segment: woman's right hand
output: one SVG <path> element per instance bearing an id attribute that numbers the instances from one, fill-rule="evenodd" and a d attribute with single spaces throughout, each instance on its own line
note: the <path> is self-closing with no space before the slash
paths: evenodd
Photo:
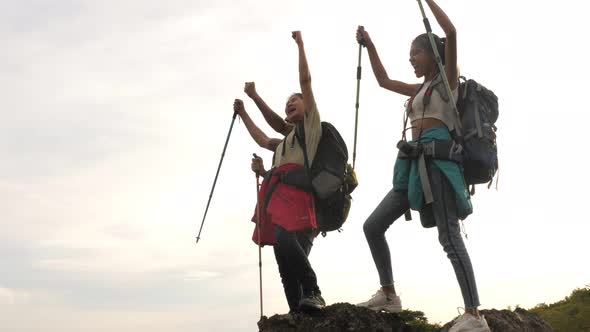
<path id="1" fill-rule="evenodd" d="M 250 98 L 254 98 L 256 95 L 257 94 L 254 82 L 245 82 L 244 91 Z"/>
<path id="2" fill-rule="evenodd" d="M 358 26 L 356 34 L 356 38 L 358 43 L 366 47 L 368 44 L 372 43 L 371 39 L 368 33 L 364 28 L 363 26 Z"/>
<path id="3" fill-rule="evenodd" d="M 302 35 L 300 31 L 292 31 L 292 37 L 295 41 L 297 45 L 301 45 L 303 44 Z"/>
<path id="4" fill-rule="evenodd" d="M 262 158 L 258 156 L 255 154 L 253 154 L 253 156 L 251 164 L 251 169 L 258 175 L 260 175 L 266 172 L 264 168 L 263 162 Z"/>

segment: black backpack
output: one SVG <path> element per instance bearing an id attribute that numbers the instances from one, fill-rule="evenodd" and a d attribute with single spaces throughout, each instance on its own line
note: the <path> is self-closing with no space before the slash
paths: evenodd
<path id="1" fill-rule="evenodd" d="M 304 152 L 305 166 L 315 200 L 316 220 L 319 231 L 325 236 L 326 232 L 340 229 L 343 224 L 347 219 L 351 204 L 351 194 L 358 185 L 354 171 L 348 161 L 348 152 L 346 144 L 337 130 L 333 125 L 327 122 L 321 122 L 322 133 L 313 162 L 310 167 L 306 148 L 303 121 L 297 125 L 295 135 Z"/>
<path id="2" fill-rule="evenodd" d="M 457 102 L 457 107 L 461 121 L 463 152 L 463 166 L 465 179 L 468 185 L 472 185 L 484 183 L 491 183 L 498 169 L 498 161 L 496 139 L 496 134 L 497 128 L 495 124 L 499 114 L 498 105 L 498 98 L 493 92 L 472 79 L 466 80 L 465 77 L 461 77 L 463 81 L 459 86 L 459 96 Z"/>
<path id="3" fill-rule="evenodd" d="M 499 114 L 498 107 L 498 97 L 491 91 L 472 79 L 467 80 L 461 75 L 456 105 L 459 113 L 460 127 L 461 133 L 453 132 L 454 140 L 461 144 L 462 148 L 460 155 L 450 158 L 462 162 L 465 180 L 468 185 L 489 183 L 489 187 L 498 169 L 498 161 L 496 139 L 497 128 L 495 124 Z M 446 103 L 449 99 L 441 75 L 437 75 L 427 90 L 429 96 L 428 90 L 436 89 Z M 425 98 L 425 105 L 430 101 Z"/>

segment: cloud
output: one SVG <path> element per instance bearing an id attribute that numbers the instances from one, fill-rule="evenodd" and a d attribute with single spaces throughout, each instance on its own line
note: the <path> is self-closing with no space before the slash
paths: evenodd
<path id="1" fill-rule="evenodd" d="M 202 281 L 208 279 L 217 277 L 220 275 L 219 272 L 203 271 L 188 271 L 190 272 L 186 272 L 184 276 L 184 280 L 189 281 Z"/>
<path id="2" fill-rule="evenodd" d="M 118 308 L 122 310 L 136 309 L 153 310 L 191 305 L 199 298 L 208 298 L 221 290 L 235 288 L 227 285 L 236 285 L 236 296 L 240 297 L 240 281 L 245 271 L 251 270 L 249 266 L 231 261 L 220 256 L 214 258 L 223 260 L 197 263 L 160 254 L 151 246 L 142 246 L 135 251 L 128 243 L 124 246 L 92 248 L 25 245 L 21 244 L 8 244 L 4 242 L 0 248 L 0 257 L 3 274 L 2 281 L 5 286 L 0 289 L 0 297 L 3 302 L 25 301 L 29 292 L 46 294 L 51 298 L 58 298 L 62 304 L 79 308 L 110 309 Z M 209 300 L 210 305 L 221 306 L 225 300 Z M 22 292 L 12 291 L 20 288 Z"/>
<path id="3" fill-rule="evenodd" d="M 27 292 L 20 291 L 8 288 L 2 287 L 0 285 L 0 307 L 4 305 L 13 305 L 22 304 L 28 302 L 30 297 Z"/>

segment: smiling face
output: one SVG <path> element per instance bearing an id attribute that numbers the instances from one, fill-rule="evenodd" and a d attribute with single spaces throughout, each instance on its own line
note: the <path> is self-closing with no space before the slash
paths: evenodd
<path id="1" fill-rule="evenodd" d="M 431 79 L 437 72 L 437 66 L 434 53 L 430 39 L 428 35 L 425 33 L 418 36 L 413 40 L 410 51 L 410 58 L 409 60 L 417 77 L 425 77 L 427 79 Z M 437 50 L 440 56 L 442 64 L 445 65 L 445 39 L 439 38 L 436 34 L 432 34 L 432 37 Z"/>
<path id="2" fill-rule="evenodd" d="M 410 58 L 409 60 L 414 70 L 416 77 L 420 78 L 436 70 L 436 64 L 430 50 L 423 47 L 416 42 L 413 42 L 410 51 Z"/>
<path id="3" fill-rule="evenodd" d="M 295 123 L 304 119 L 305 111 L 305 107 L 301 93 L 296 93 L 291 95 L 287 101 L 285 108 L 285 112 L 286 116 L 285 121 L 291 123 Z"/>

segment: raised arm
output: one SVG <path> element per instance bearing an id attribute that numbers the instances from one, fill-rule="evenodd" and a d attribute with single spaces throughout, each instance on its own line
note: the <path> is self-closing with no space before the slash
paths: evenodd
<path id="1" fill-rule="evenodd" d="M 265 148 L 269 150 L 274 152 L 279 144 L 280 144 L 281 140 L 276 138 L 270 138 L 261 130 L 257 127 L 248 114 L 245 109 L 242 100 L 236 99 L 234 102 L 234 112 L 238 113 L 238 114 L 244 122 L 247 129 L 251 136 L 260 147 Z"/>
<path id="2" fill-rule="evenodd" d="M 299 61 L 299 79 L 304 102 L 307 113 L 313 109 L 314 109 L 315 101 L 312 89 L 311 82 L 311 76 L 309 70 L 304 48 L 302 37 L 300 31 L 292 31 L 292 37 L 295 41 L 298 47 Z"/>
<path id="3" fill-rule="evenodd" d="M 264 117 L 266 121 L 276 132 L 280 133 L 285 136 L 289 133 L 292 129 L 291 125 L 286 122 L 283 118 L 273 111 L 259 95 L 256 90 L 254 82 L 246 82 L 245 84 L 244 91 L 254 102 Z"/>
<path id="4" fill-rule="evenodd" d="M 446 37 L 445 50 L 445 72 L 449 81 L 449 85 L 453 91 L 458 85 L 457 51 L 457 44 L 456 29 L 448 17 L 440 7 L 432 0 L 425 0 L 438 23 L 444 32 Z"/>
<path id="5" fill-rule="evenodd" d="M 372 69 L 376 79 L 377 79 L 379 86 L 386 89 L 403 95 L 410 96 L 414 96 L 420 86 L 419 84 L 410 84 L 395 80 L 390 79 L 380 59 L 377 51 L 367 31 L 360 25 L 357 30 L 357 41 L 366 47 L 369 57 Z"/>

